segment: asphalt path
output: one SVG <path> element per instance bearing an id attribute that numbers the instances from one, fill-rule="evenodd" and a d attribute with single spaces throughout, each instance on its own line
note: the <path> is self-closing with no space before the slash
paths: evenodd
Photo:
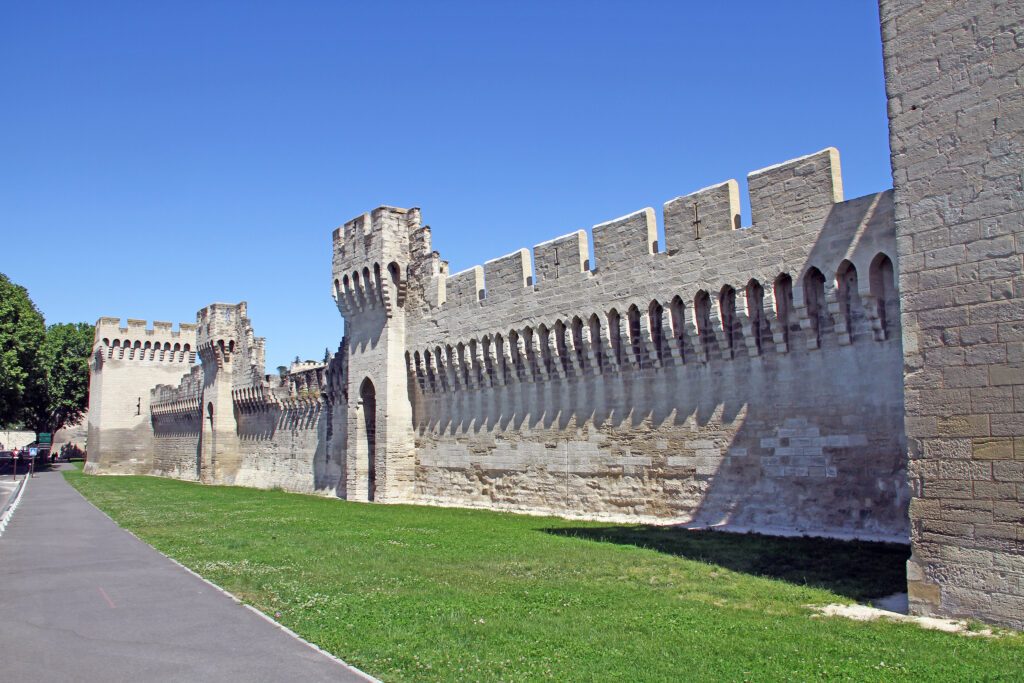
<path id="1" fill-rule="evenodd" d="M 363 681 L 373 680 L 317 651 L 171 561 L 112 522 L 66 483 L 59 471 L 45 471 L 33 478 L 0 541 L 0 679 L 7 681 L 104 681 Z"/>

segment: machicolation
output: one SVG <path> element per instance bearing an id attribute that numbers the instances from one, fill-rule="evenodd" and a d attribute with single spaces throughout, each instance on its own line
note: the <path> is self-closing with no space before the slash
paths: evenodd
<path id="1" fill-rule="evenodd" d="M 944 14 L 917 0 L 882 0 L 882 15 L 895 188 L 845 200 L 838 152 L 831 148 L 749 174 L 750 226 L 742 227 L 738 184 L 733 179 L 665 202 L 661 245 L 651 207 L 450 274 L 417 210 L 383 206 L 347 222 L 332 234 L 332 295 L 345 322 L 337 352 L 265 375 L 264 342 L 254 334 L 245 304 L 211 304 L 174 332 L 169 324 L 101 317 L 96 326 L 89 419 L 89 471 L 105 473 L 148 473 L 206 482 L 286 489 L 363 501 L 426 503 L 605 519 L 913 541 L 908 585 L 915 612 L 973 616 L 1024 627 L 1024 552 L 1021 457 L 1024 431 L 1013 399 L 1024 385 L 1021 321 L 1022 193 L 1018 176 L 998 170 L 1023 166 L 1021 98 L 1005 101 L 997 123 L 960 128 L 964 107 L 1012 95 L 1005 85 L 978 86 L 982 75 L 963 75 L 955 93 L 916 59 L 954 46 L 972 56 L 977 46 L 951 25 L 995 32 L 997 10 L 942 2 Z M 970 140 L 970 151 L 951 144 L 943 158 L 924 140 Z M 1004 51 L 994 63 L 1019 74 L 1022 53 Z M 994 148 L 1006 157 L 1000 166 L 980 166 Z M 931 37 L 952 31 L 943 48 Z"/>

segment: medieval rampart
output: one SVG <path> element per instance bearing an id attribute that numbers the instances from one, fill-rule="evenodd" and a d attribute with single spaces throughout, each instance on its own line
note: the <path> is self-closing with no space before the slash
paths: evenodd
<path id="1" fill-rule="evenodd" d="M 666 249 L 658 250 L 654 212 L 649 208 L 593 228 L 594 259 L 582 230 L 536 246 L 532 255 L 525 249 L 449 277 L 439 270 L 445 294 L 437 307 L 422 301 L 423 316 L 409 315 L 407 363 L 412 382 L 417 461 L 416 498 L 432 502 L 618 518 L 624 517 L 905 538 L 907 493 L 904 482 L 898 312 L 894 287 L 892 205 L 889 191 L 843 202 L 837 152 L 825 151 L 749 175 L 753 226 L 740 230 L 737 185 L 733 180 L 669 202 L 664 207 Z"/>
<path id="2" fill-rule="evenodd" d="M 218 436 L 212 426 L 204 424 L 204 410 L 209 410 L 203 394 L 207 379 L 199 365 L 176 386 L 159 385 L 152 390 L 152 418 L 155 448 L 153 474 L 200 481 L 205 468 L 210 483 L 229 483 L 260 488 L 278 487 L 293 491 L 336 494 L 342 475 L 342 467 L 335 438 L 334 420 L 343 424 L 340 435 L 344 435 L 344 412 L 332 420 L 342 381 L 340 357 L 336 356 L 328 363 L 296 363 L 284 376 L 267 376 L 256 380 L 250 370 L 256 366 L 247 360 L 240 364 L 251 383 L 234 385 L 230 391 L 233 423 L 230 428 L 237 440 L 237 467 L 204 468 L 203 455 L 212 451 L 202 440 L 214 441 Z M 208 342 L 229 353 L 236 349 L 234 334 Z M 243 338 L 250 337 L 251 326 L 246 318 L 242 323 Z M 334 443 L 334 458 L 327 457 Z"/>
<path id="3" fill-rule="evenodd" d="M 188 375 L 183 376 L 178 386 L 158 385 L 152 389 L 150 397 L 151 411 L 151 420 L 154 436 L 153 474 L 191 480 L 198 480 L 198 456 L 199 436 L 201 429 L 203 374 L 202 366 L 194 365 Z"/>
<path id="4" fill-rule="evenodd" d="M 151 472 L 192 479 L 336 494 L 349 500 L 429 503 L 557 513 L 562 515 L 905 538 L 910 524 L 913 553 L 908 569 L 911 610 L 1022 625 L 1022 422 L 1021 189 L 1021 52 L 1015 41 L 1022 1 L 881 0 L 894 190 L 844 201 L 837 153 L 830 149 L 748 175 L 751 227 L 741 228 L 738 184 L 730 180 L 663 205 L 664 244 L 659 243 L 654 211 L 649 208 L 450 275 L 416 209 L 378 207 L 333 231 L 332 293 L 345 320 L 345 340 L 326 365 L 301 366 L 275 380 L 264 375 L 263 341 L 253 336 L 244 304 L 213 304 L 199 312 L 195 327 L 100 319 L 92 358 L 88 469 L 97 472 Z"/>
<path id="5" fill-rule="evenodd" d="M 119 318 L 104 317 L 97 322 L 90 367 L 90 400 L 88 420 L 89 458 L 86 471 L 130 473 L 144 473 L 152 470 L 154 454 L 150 416 L 150 389 L 161 383 L 176 383 L 195 361 L 196 326 L 182 322 L 175 331 L 171 323 L 156 321 L 150 328 L 145 320 L 129 319 L 123 327 Z"/>
<path id="6" fill-rule="evenodd" d="M 898 319 L 891 192 L 843 201 L 838 152 L 830 149 L 749 175 L 752 226 L 741 229 L 738 184 L 732 180 L 668 202 L 663 208 L 665 245 L 658 244 L 654 211 L 648 209 L 593 227 L 593 254 L 582 230 L 449 276 L 416 209 L 383 207 L 350 221 L 334 233 L 334 294 L 346 321 L 346 342 L 324 363 L 297 363 L 280 375 L 264 375 L 263 340 L 254 336 L 245 304 L 213 304 L 199 310 L 188 350 L 198 349 L 202 366 L 180 365 L 172 383 L 151 390 L 152 472 L 203 481 L 345 495 L 564 514 L 899 538 L 907 534 Z M 164 346 L 140 345 L 138 353 L 163 353 Z M 119 332 L 110 348 L 126 349 Z"/>

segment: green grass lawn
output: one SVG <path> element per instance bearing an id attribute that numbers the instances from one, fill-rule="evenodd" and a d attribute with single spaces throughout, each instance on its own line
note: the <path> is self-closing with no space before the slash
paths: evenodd
<path id="1" fill-rule="evenodd" d="M 95 504 L 140 537 L 332 653 L 384 680 L 674 680 L 1024 680 L 1024 638 L 1016 635 L 993 639 L 946 634 L 888 622 L 860 623 L 816 616 L 805 606 L 877 596 L 902 589 L 905 546 L 691 532 L 441 508 L 358 504 L 285 493 L 200 485 L 156 478 L 87 476 L 76 470 L 65 474 L 70 482 Z"/>

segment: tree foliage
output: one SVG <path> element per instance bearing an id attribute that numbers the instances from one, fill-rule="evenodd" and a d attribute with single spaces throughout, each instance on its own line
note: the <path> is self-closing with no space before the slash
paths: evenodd
<path id="1" fill-rule="evenodd" d="M 42 315 L 31 300 L 26 289 L 13 283 L 4 275 L 0 273 L 0 426 L 23 425 L 37 432 L 55 432 L 81 418 L 88 406 L 89 359 L 93 342 L 93 327 L 86 323 L 69 323 L 46 326 Z"/>
<path id="2" fill-rule="evenodd" d="M 39 350 L 36 368 L 26 404 L 25 425 L 37 432 L 55 432 L 63 427 L 76 422 L 83 416 L 88 406 L 89 360 L 94 338 L 94 327 L 86 323 L 63 323 L 49 326 Z"/>
<path id="3" fill-rule="evenodd" d="M 43 317 L 31 300 L 26 289 L 13 283 L 4 275 L 0 273 L 0 427 L 18 424 L 23 418 L 28 393 L 36 383 L 39 347 L 45 336 L 45 327 Z"/>

